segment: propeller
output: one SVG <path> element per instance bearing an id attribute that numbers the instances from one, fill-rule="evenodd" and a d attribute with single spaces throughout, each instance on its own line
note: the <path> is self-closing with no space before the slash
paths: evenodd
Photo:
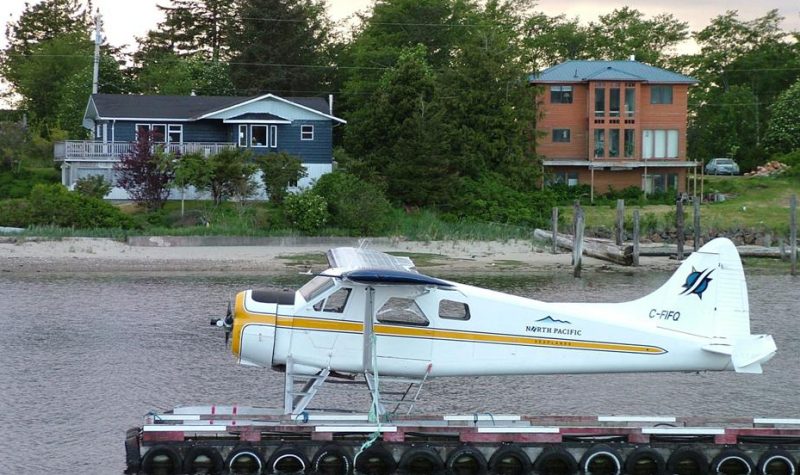
<path id="1" fill-rule="evenodd" d="M 229 299 L 228 303 L 226 315 L 224 319 L 212 319 L 210 323 L 211 326 L 224 327 L 225 331 L 225 343 L 227 347 L 232 330 L 234 318 L 231 301 Z"/>

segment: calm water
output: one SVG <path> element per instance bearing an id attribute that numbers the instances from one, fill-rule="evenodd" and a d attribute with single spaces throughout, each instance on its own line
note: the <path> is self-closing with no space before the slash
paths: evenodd
<path id="1" fill-rule="evenodd" d="M 162 275 L 0 275 L 0 421 L 4 437 L 0 447 L 0 473 L 120 473 L 124 468 L 124 430 L 141 424 L 143 415 L 152 410 L 166 410 L 175 406 L 216 403 L 267 406 L 282 405 L 282 375 L 268 371 L 238 366 L 224 347 L 222 332 L 209 326 L 209 318 L 223 316 L 227 299 L 240 289 L 269 285 L 294 286 L 306 280 L 302 277 L 264 278 L 250 276 Z M 800 279 L 779 275 L 748 275 L 753 333 L 772 333 L 780 350 L 761 376 L 730 373 L 548 376 L 443 379 L 431 382 L 418 405 L 419 412 L 579 414 L 629 414 L 800 417 L 800 321 Z M 565 276 L 458 277 L 461 281 L 546 300 L 619 301 L 637 297 L 658 287 L 668 277 L 665 273 L 629 274 L 594 272 L 577 281 Z M 329 399 L 320 403 L 333 407 L 367 407 L 365 399 L 357 401 Z"/>

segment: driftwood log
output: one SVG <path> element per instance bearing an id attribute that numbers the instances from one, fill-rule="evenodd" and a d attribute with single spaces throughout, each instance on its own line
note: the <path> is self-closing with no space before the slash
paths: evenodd
<path id="1" fill-rule="evenodd" d="M 767 258 L 781 258 L 781 247 L 767 247 L 751 245 L 741 245 L 736 247 L 740 257 Z M 640 244 L 640 255 L 645 256 L 675 256 L 677 252 L 677 246 L 674 244 Z M 788 255 L 788 251 L 784 251 L 784 256 Z"/>
<path id="2" fill-rule="evenodd" d="M 583 243 L 583 255 L 607 261 L 626 266 L 631 266 L 633 263 L 633 249 L 632 245 L 625 245 L 619 246 L 615 245 L 613 241 L 597 238 L 584 238 Z M 556 238 L 558 246 L 565 249 L 573 250 L 572 236 L 559 233 Z M 549 242 L 552 241 L 552 231 L 547 231 L 539 229 L 534 229 L 534 238 Z"/>

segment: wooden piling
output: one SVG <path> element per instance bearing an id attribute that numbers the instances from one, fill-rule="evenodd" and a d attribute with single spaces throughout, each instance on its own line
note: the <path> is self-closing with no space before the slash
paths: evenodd
<path id="1" fill-rule="evenodd" d="M 789 241 L 790 249 L 791 275 L 797 275 L 797 195 L 792 195 L 790 202 L 790 236 Z"/>
<path id="2" fill-rule="evenodd" d="M 584 224 L 584 219 L 583 210 L 579 208 L 579 212 L 576 221 L 576 231 L 574 236 L 573 255 L 573 263 L 574 265 L 573 276 L 577 278 L 581 277 L 582 256 L 583 250 Z"/>
<path id="3" fill-rule="evenodd" d="M 624 199 L 618 199 L 616 209 L 615 234 L 615 242 L 617 246 L 622 246 L 624 239 Z"/>
<path id="4" fill-rule="evenodd" d="M 700 204 L 698 199 L 693 199 L 693 213 L 694 211 L 693 220 L 693 226 L 694 236 L 693 249 L 695 252 L 699 250 L 700 244 L 700 238 L 701 234 L 700 229 Z"/>
<path id="5" fill-rule="evenodd" d="M 633 266 L 639 266 L 639 242 L 640 238 L 639 219 L 639 210 L 637 209 L 633 211 L 633 233 L 632 237 L 633 243 Z"/>
<path id="6" fill-rule="evenodd" d="M 558 252 L 557 240 L 558 230 L 558 219 L 559 211 L 558 207 L 552 207 L 552 231 L 553 235 L 552 242 L 552 254 L 557 254 Z"/>
<path id="7" fill-rule="evenodd" d="M 677 234 L 676 238 L 677 250 L 677 260 L 684 260 L 684 224 L 683 205 L 682 200 L 678 199 L 676 203 L 676 224 Z"/>

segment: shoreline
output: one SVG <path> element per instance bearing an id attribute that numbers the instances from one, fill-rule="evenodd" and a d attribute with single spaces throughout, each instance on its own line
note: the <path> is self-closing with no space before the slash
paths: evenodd
<path id="1" fill-rule="evenodd" d="M 165 244 L 156 238 L 156 245 L 138 246 L 104 238 L 66 238 L 58 240 L 33 239 L 0 241 L 0 273 L 107 273 L 144 272 L 159 273 L 170 272 L 213 273 L 218 272 L 274 275 L 289 274 L 306 271 L 322 271 L 327 267 L 324 254 L 329 248 L 345 245 L 342 239 L 320 240 L 284 245 L 212 245 L 206 246 Z M 482 274 L 560 271 L 572 272 L 571 254 L 567 252 L 554 255 L 543 245 L 525 241 L 410 241 L 377 239 L 366 248 L 410 256 L 420 272 L 434 274 Z M 627 267 L 584 256 L 583 270 L 605 270 L 635 272 L 659 270 L 667 272 L 675 270 L 680 263 L 666 257 L 642 256 L 640 267 Z"/>

